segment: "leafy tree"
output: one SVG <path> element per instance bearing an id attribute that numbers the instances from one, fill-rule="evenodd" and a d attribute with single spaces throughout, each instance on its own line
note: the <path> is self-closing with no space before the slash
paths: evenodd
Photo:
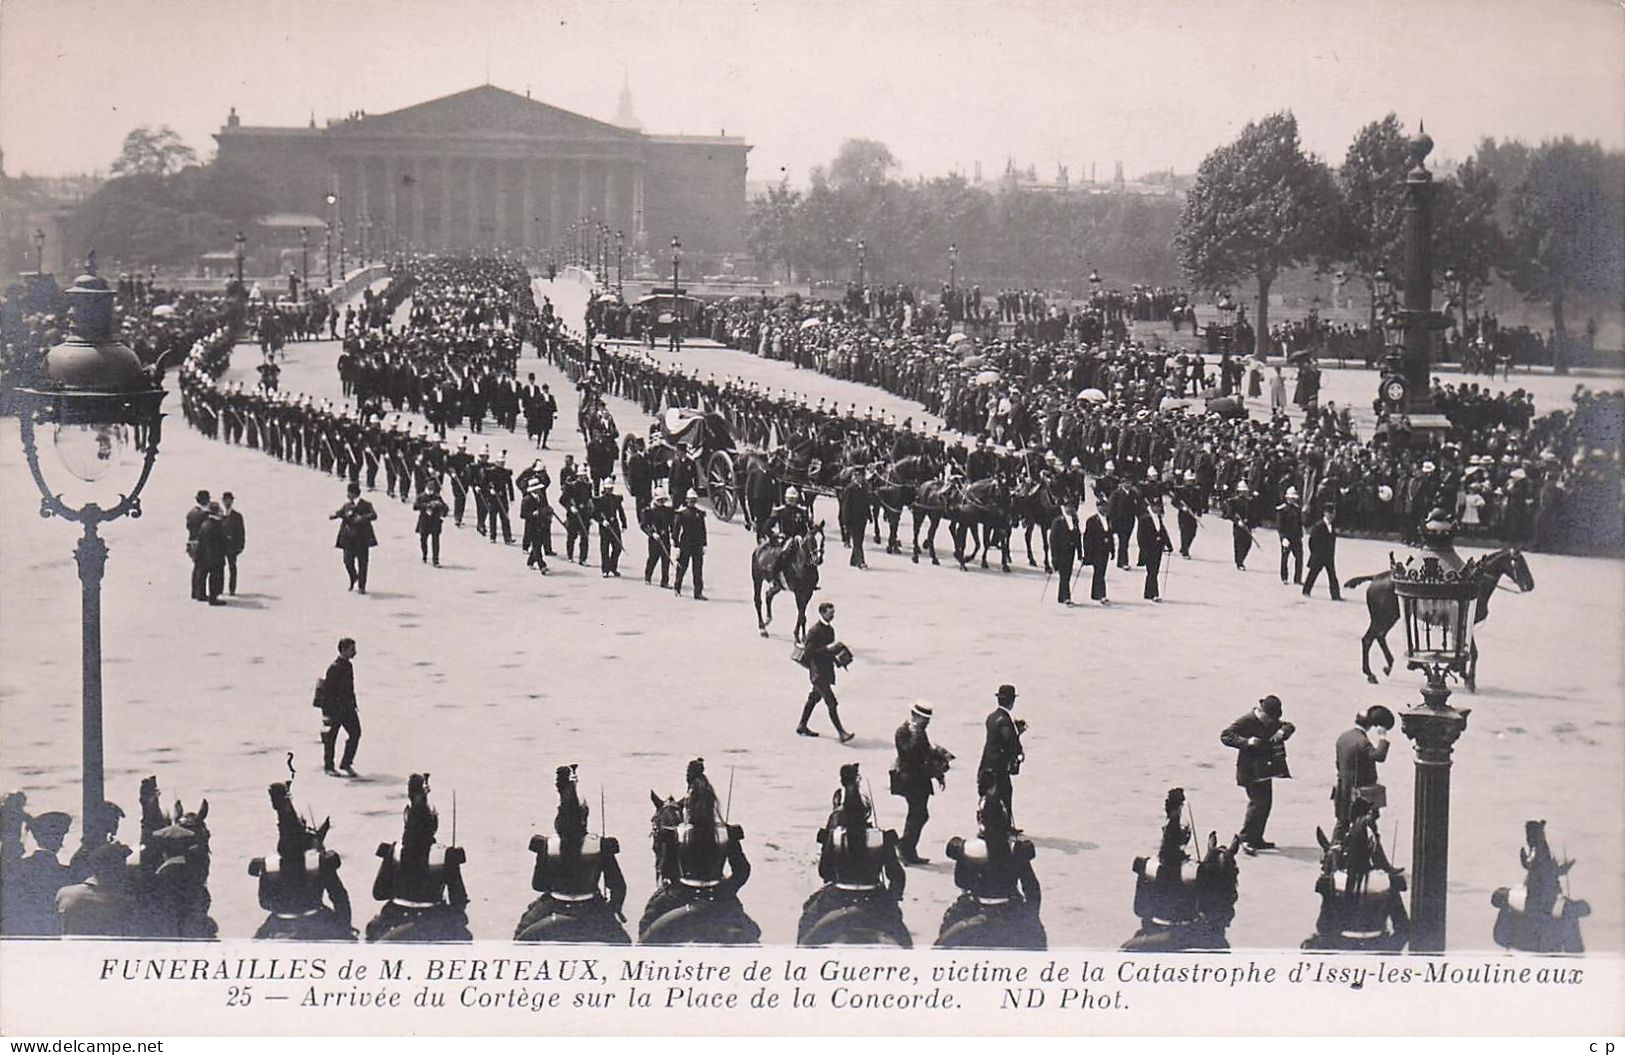
<path id="1" fill-rule="evenodd" d="M 1506 238 L 1496 217 L 1501 196 L 1497 182 L 1488 168 L 1476 159 L 1470 159 L 1459 167 L 1453 177 L 1436 185 L 1433 213 L 1433 258 L 1435 270 L 1441 273 L 1453 268 L 1457 275 L 1461 296 L 1460 309 L 1465 322 L 1472 293 L 1487 286 L 1504 259 Z"/>
<path id="2" fill-rule="evenodd" d="M 154 129 L 150 126 L 139 126 L 126 135 L 119 157 L 112 163 L 111 170 L 115 176 L 146 175 L 166 176 L 185 167 L 198 164 L 197 155 L 170 126 L 164 125 Z"/>
<path id="3" fill-rule="evenodd" d="M 873 140 L 859 138 L 845 140 L 828 169 L 827 179 L 835 189 L 874 189 L 886 183 L 898 163 L 886 144 Z"/>
<path id="4" fill-rule="evenodd" d="M 1233 143 L 1214 150 L 1202 161 L 1173 242 L 1183 270 L 1193 283 L 1203 287 L 1223 286 L 1249 278 L 1256 282 L 1258 298 L 1255 328 L 1259 355 L 1268 347 L 1268 301 L 1271 285 L 1283 270 L 1302 263 L 1331 242 L 1336 225 L 1337 190 L 1328 167 L 1301 149 L 1295 117 L 1288 110 L 1248 124 Z"/>
<path id="5" fill-rule="evenodd" d="M 1351 265 L 1354 273 L 1365 280 L 1371 301 L 1369 331 L 1378 336 L 1374 276 L 1379 267 L 1394 271 L 1403 257 L 1407 162 L 1406 135 L 1396 115 L 1391 112 L 1381 119 L 1365 125 L 1356 135 L 1337 174 L 1341 197 L 1336 248 L 1330 255 Z"/>
<path id="6" fill-rule="evenodd" d="M 801 194 L 782 184 L 769 187 L 766 196 L 752 202 L 747 225 L 747 245 L 756 258 L 769 266 L 782 265 L 793 280 L 793 270 L 798 261 L 797 228 L 797 212 L 801 203 Z"/>
<path id="7" fill-rule="evenodd" d="M 1581 143 L 1568 137 L 1543 144 L 1532 156 L 1526 175 L 1512 194 L 1508 277 L 1514 287 L 1530 302 L 1547 302 L 1552 310 L 1554 338 L 1554 370 L 1567 373 L 1565 304 L 1572 294 L 1617 296 L 1621 291 L 1625 230 L 1625 155 L 1604 153 L 1597 143 Z"/>

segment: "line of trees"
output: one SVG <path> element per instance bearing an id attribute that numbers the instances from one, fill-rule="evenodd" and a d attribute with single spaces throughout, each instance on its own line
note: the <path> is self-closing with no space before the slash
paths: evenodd
<path id="1" fill-rule="evenodd" d="M 1339 267 L 1370 285 L 1380 267 L 1397 279 L 1403 268 L 1405 177 L 1413 162 L 1406 131 L 1393 113 L 1359 130 L 1337 171 L 1302 149 L 1294 115 L 1288 110 L 1248 124 L 1233 142 L 1215 149 L 1203 160 L 1173 241 L 1183 273 L 1199 288 L 1217 288 L 1250 281 L 1258 293 L 1257 331 L 1261 349 L 1268 338 L 1268 298 L 1271 285 L 1287 270 L 1309 265 L 1323 271 Z M 1459 288 L 1447 291 L 1464 311 L 1472 296 L 1500 275 L 1528 301 L 1548 305 L 1553 317 L 1555 369 L 1567 370 L 1566 304 L 1574 297 L 1603 298 L 1617 304 L 1625 295 L 1625 155 L 1567 137 L 1535 146 L 1489 139 L 1447 179 L 1435 181 L 1432 239 L 1435 280 L 1453 268 Z"/>

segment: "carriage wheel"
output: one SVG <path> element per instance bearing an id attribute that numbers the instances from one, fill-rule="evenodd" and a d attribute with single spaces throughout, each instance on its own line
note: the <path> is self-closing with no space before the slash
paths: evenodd
<path id="1" fill-rule="evenodd" d="M 713 455 L 707 467 L 707 493 L 716 516 L 723 521 L 731 521 L 738 507 L 737 497 L 734 490 L 734 468 L 731 457 L 725 452 L 719 451 Z"/>

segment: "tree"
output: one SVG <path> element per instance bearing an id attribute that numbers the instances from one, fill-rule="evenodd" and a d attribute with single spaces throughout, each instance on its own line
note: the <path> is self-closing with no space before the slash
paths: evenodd
<path id="1" fill-rule="evenodd" d="M 1621 291 L 1625 230 L 1625 156 L 1604 153 L 1597 143 L 1581 143 L 1568 137 L 1543 144 L 1532 156 L 1526 175 L 1513 193 L 1511 207 L 1512 224 L 1508 279 L 1529 302 L 1548 302 L 1552 310 L 1554 338 L 1554 371 L 1567 374 L 1565 303 L 1572 294 L 1616 295 Z"/>
<path id="2" fill-rule="evenodd" d="M 1460 307 L 1464 328 L 1472 292 L 1488 285 L 1495 270 L 1501 266 L 1505 251 L 1505 237 L 1496 216 L 1500 198 L 1498 182 L 1487 167 L 1475 159 L 1470 159 L 1459 167 L 1453 177 L 1436 185 L 1433 209 L 1433 251 L 1435 268 L 1441 271 L 1455 269 L 1461 295 Z"/>
<path id="3" fill-rule="evenodd" d="M 1256 349 L 1262 356 L 1268 347 L 1268 301 L 1271 286 L 1282 270 L 1299 264 L 1329 243 L 1336 224 L 1337 190 L 1328 167 L 1301 149 L 1295 117 L 1289 110 L 1248 124 L 1233 143 L 1212 151 L 1201 164 L 1173 242 L 1182 268 L 1193 284 L 1211 288 L 1251 278 L 1257 282 Z"/>
<path id="4" fill-rule="evenodd" d="M 1355 273 L 1366 281 L 1371 303 L 1369 328 L 1375 340 L 1381 337 L 1377 328 L 1374 274 L 1379 268 L 1396 266 L 1403 254 L 1407 164 L 1406 135 L 1396 115 L 1391 113 L 1365 126 L 1356 134 L 1337 176 L 1341 196 L 1335 258 L 1349 262 Z"/>
<path id="5" fill-rule="evenodd" d="M 111 171 L 115 176 L 146 175 L 166 176 L 182 168 L 198 163 L 197 155 L 170 126 L 162 125 L 155 130 L 150 126 L 141 126 L 131 131 L 125 138 L 120 155 L 112 164 Z"/>
<path id="6" fill-rule="evenodd" d="M 770 186 L 766 195 L 752 202 L 748 219 L 746 241 L 751 252 L 757 259 L 770 266 L 784 265 L 792 282 L 794 269 L 799 260 L 798 253 L 797 213 L 802 200 L 800 193 L 782 184 Z"/>
<path id="7" fill-rule="evenodd" d="M 880 187 L 888 181 L 890 174 L 898 165 L 895 157 L 886 145 L 878 141 L 860 138 L 845 140 L 827 171 L 828 182 L 837 190 L 868 190 Z"/>

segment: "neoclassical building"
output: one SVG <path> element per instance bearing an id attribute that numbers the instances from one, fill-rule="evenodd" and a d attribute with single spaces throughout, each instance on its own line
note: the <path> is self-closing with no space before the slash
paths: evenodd
<path id="1" fill-rule="evenodd" d="M 234 109 L 216 136 L 220 161 L 254 171 L 273 190 L 277 209 L 331 218 L 344 225 L 346 243 L 358 245 L 365 232 L 375 250 L 404 245 L 433 249 L 480 247 L 544 248 L 569 242 L 571 225 L 583 220 L 623 232 L 629 250 L 641 235 L 657 256 L 675 235 L 688 251 L 718 253 L 743 251 L 747 143 L 741 137 L 653 135 L 578 115 L 500 88 L 486 85 L 384 114 L 360 114 L 303 128 L 243 125 Z M 622 115 L 631 123 L 629 106 L 623 90 Z M 327 194 L 337 194 L 336 206 L 327 205 Z"/>

